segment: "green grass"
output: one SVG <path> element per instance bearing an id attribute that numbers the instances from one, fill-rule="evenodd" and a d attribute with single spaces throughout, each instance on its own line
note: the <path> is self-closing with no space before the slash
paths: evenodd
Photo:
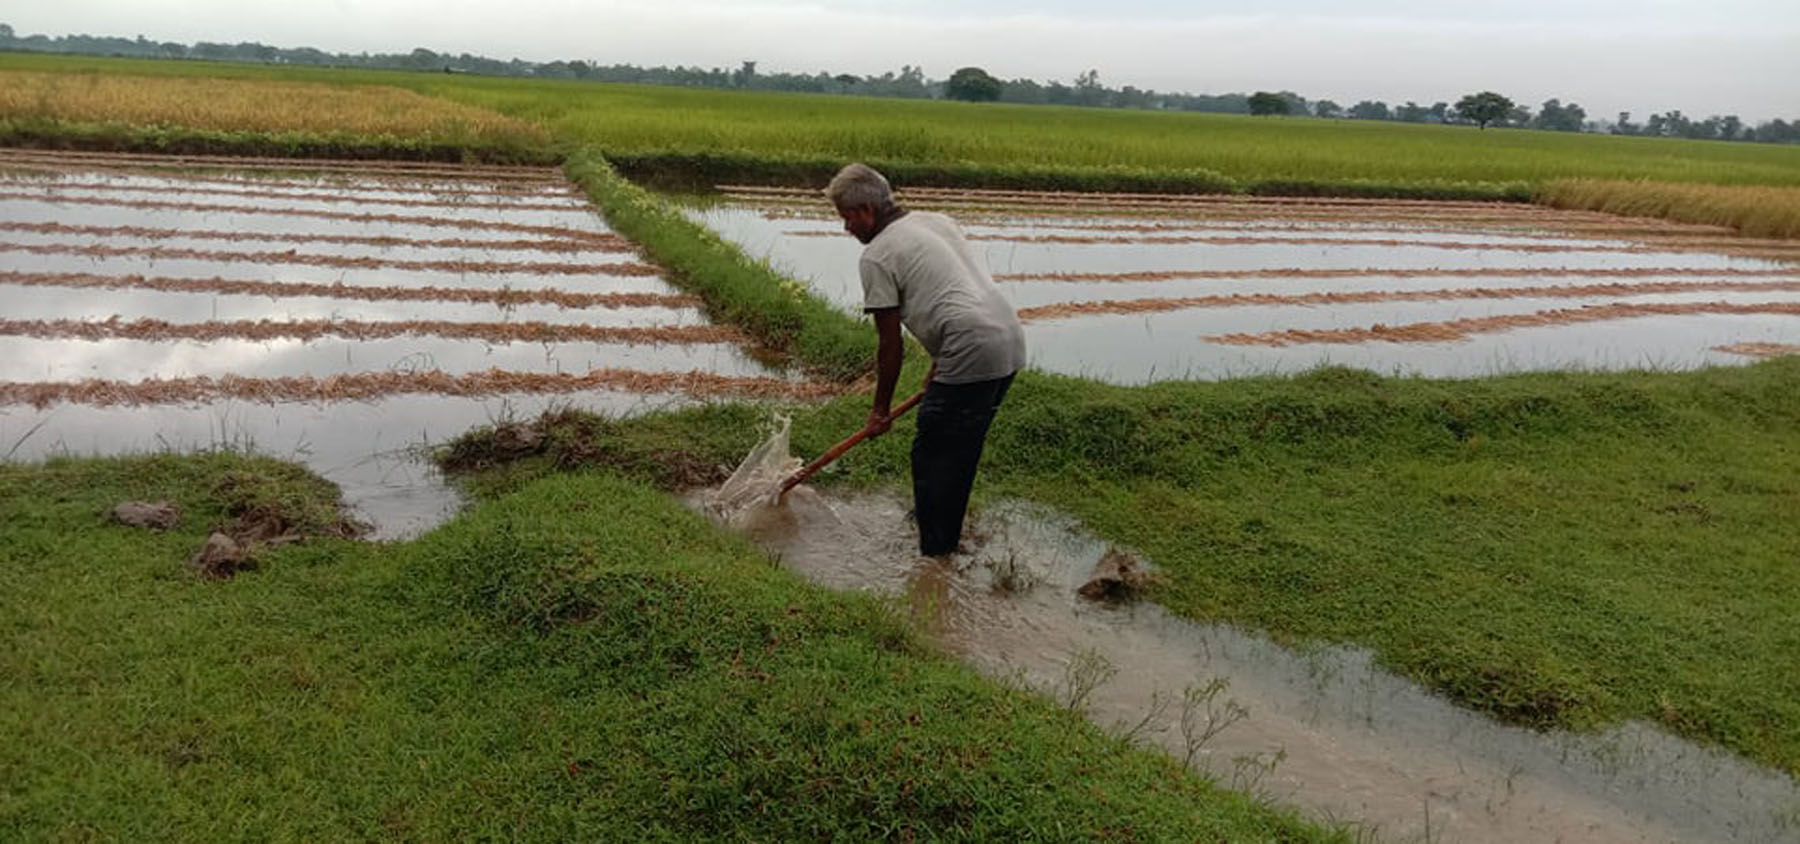
<path id="1" fill-rule="evenodd" d="M 1105 538 L 1140 549 L 1168 576 L 1154 599 L 1189 617 L 1235 623 L 1291 643 L 1342 642 L 1369 647 L 1382 663 L 1468 706 L 1520 724 L 1588 728 L 1637 717 L 1790 772 L 1800 768 L 1800 533 L 1800 358 L 1683 373 L 1537 374 L 1468 381 L 1389 379 L 1346 370 L 1325 370 L 1304 376 L 1123 388 L 1031 373 L 1021 376 L 995 426 L 978 493 L 1028 498 L 1064 508 Z M 731 461 L 752 445 L 758 410 L 717 407 L 600 425 L 576 439 L 586 457 L 652 477 L 645 467 L 673 461 Z M 856 396 L 798 415 L 795 452 L 815 455 L 861 424 L 867 397 Z M 848 483 L 903 484 L 909 435 L 903 432 L 852 452 L 835 478 Z M 560 463 L 570 438 L 551 436 L 549 452 L 487 478 L 495 489 L 514 486 Z"/>
<path id="2" fill-rule="evenodd" d="M 0 467 L 0 827 L 9 839 L 350 839 L 699 840 L 938 839 L 1317 840 L 1333 835 L 1203 783 L 1163 757 L 1126 746 L 1040 698 L 995 686 L 924 648 L 888 609 L 867 598 L 835 596 L 807 586 L 649 488 L 595 473 L 555 477 L 479 507 L 417 542 L 389 546 L 323 539 L 269 553 L 260 569 L 221 583 L 199 580 L 181 562 L 227 506 L 208 493 L 234 472 L 293 478 L 271 461 L 215 454 Z M 187 515 L 179 529 L 162 535 L 105 524 L 99 513 L 119 498 L 175 498 Z"/>
<path id="3" fill-rule="evenodd" d="M 600 155 L 583 149 L 570 158 L 565 170 L 603 212 L 611 227 L 637 244 L 665 270 L 674 284 L 704 299 L 710 319 L 740 328 L 765 346 L 789 354 L 802 365 L 827 378 L 847 381 L 868 369 L 875 350 L 874 329 L 842 313 L 800 284 L 781 276 L 764 261 L 754 260 L 701 224 L 694 222 L 668 201 L 622 178 Z"/>
<path id="4" fill-rule="evenodd" d="M 757 92 L 740 92 L 414 73 L 0 54 L 0 69 L 318 81 L 347 85 L 386 84 L 456 100 L 543 124 L 568 145 L 588 145 L 620 157 L 680 154 L 746 158 L 779 166 L 860 159 L 944 168 L 972 167 L 999 181 L 1049 169 L 1089 174 L 1111 172 L 1133 179 L 1180 179 L 1199 172 L 1224 176 L 1243 189 L 1273 190 L 1344 183 L 1370 193 L 1379 187 L 1464 185 L 1497 192 L 1559 178 L 1639 179 L 1726 184 L 1800 185 L 1800 147 L 1350 121 L 915 101 Z"/>

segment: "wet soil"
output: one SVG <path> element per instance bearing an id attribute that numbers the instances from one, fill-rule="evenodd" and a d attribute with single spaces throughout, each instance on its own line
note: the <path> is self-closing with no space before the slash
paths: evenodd
<path id="1" fill-rule="evenodd" d="M 1596 734 L 1544 733 L 1506 726 L 1456 707 L 1377 667 L 1365 652 L 1332 647 L 1293 652 L 1246 631 L 1177 619 L 1150 602 L 1092 602 L 1077 595 L 1098 564 L 1127 552 L 1086 535 L 1068 519 L 1036 506 L 1002 502 L 979 515 L 970 531 L 971 551 L 946 564 L 917 558 L 903 502 L 881 495 L 824 497 L 803 486 L 785 508 L 760 510 L 743 528 L 784 565 L 827 587 L 890 595 L 943 645 L 996 680 L 1020 683 L 1085 711 L 1092 721 L 1171 755 L 1229 786 L 1262 794 L 1329 822 L 1350 822 L 1381 839 L 1467 841 L 1767 841 L 1790 837 L 1800 793 L 1792 779 L 1634 723 Z"/>

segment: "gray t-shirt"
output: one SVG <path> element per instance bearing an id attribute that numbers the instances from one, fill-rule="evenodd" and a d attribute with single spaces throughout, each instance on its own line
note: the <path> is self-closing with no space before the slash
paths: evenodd
<path id="1" fill-rule="evenodd" d="M 957 224 L 944 214 L 912 211 L 891 223 L 864 248 L 859 265 L 866 310 L 899 307 L 903 326 L 916 337 L 937 363 L 936 380 L 949 384 L 969 383 L 1004 377 L 1023 367 L 1026 355 L 1023 332 L 1014 309 L 1002 295 L 983 264 L 969 246 Z"/>

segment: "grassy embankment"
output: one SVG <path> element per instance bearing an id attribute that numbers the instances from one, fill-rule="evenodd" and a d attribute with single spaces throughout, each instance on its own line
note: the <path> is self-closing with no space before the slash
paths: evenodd
<path id="1" fill-rule="evenodd" d="M 1475 709 L 1518 723 L 1586 728 L 1635 717 L 1800 775 L 1800 627 L 1800 480 L 1800 359 L 1782 359 L 1748 367 L 1687 373 L 1535 374 L 1466 381 L 1391 379 L 1336 369 L 1303 376 L 1125 388 L 1032 373 L 1020 377 L 990 441 L 980 492 L 1043 501 L 1071 512 L 1103 537 L 1143 551 L 1169 578 L 1151 597 L 1187 617 L 1233 622 L 1296 644 L 1346 642 L 1372 648 L 1382 663 Z M 487 493 L 514 488 L 554 466 L 608 464 L 652 481 L 671 481 L 665 467 L 735 461 L 754 441 L 758 410 L 726 406 L 620 422 L 566 416 L 541 451 L 478 477 Z M 844 458 L 838 482 L 888 484 L 905 475 L 908 422 L 899 431 Z M 798 412 L 795 451 L 815 454 L 861 424 L 866 396 Z M 478 433 L 452 454 L 465 461 L 485 455 Z"/>
<path id="2" fill-rule="evenodd" d="M 892 613 L 868 598 L 831 595 L 805 585 L 659 493 L 600 473 L 557 477 L 477 508 L 421 540 L 393 546 L 318 539 L 266 553 L 261 568 L 222 582 L 198 579 L 182 562 L 224 512 L 210 490 L 231 472 L 283 478 L 288 502 L 328 506 L 318 486 L 267 460 L 216 454 L 0 466 L 0 733 L 0 826 L 19 838 L 218 839 L 461 838 L 651 840 L 792 840 L 944 837 L 1169 840 L 1315 840 L 1333 835 L 1199 781 L 1162 756 L 1130 748 L 1039 697 L 997 687 L 920 645 Z M 120 499 L 169 496 L 183 507 L 183 524 L 165 535 L 107 524 L 99 513 Z"/>

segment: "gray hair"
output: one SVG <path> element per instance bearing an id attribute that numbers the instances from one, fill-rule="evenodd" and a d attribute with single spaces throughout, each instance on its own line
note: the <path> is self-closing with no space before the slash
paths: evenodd
<path id="1" fill-rule="evenodd" d="M 870 207 L 883 212 L 895 205 L 889 182 L 881 173 L 862 163 L 854 163 L 844 167 L 832 180 L 825 191 L 826 197 L 838 208 L 847 209 Z"/>

